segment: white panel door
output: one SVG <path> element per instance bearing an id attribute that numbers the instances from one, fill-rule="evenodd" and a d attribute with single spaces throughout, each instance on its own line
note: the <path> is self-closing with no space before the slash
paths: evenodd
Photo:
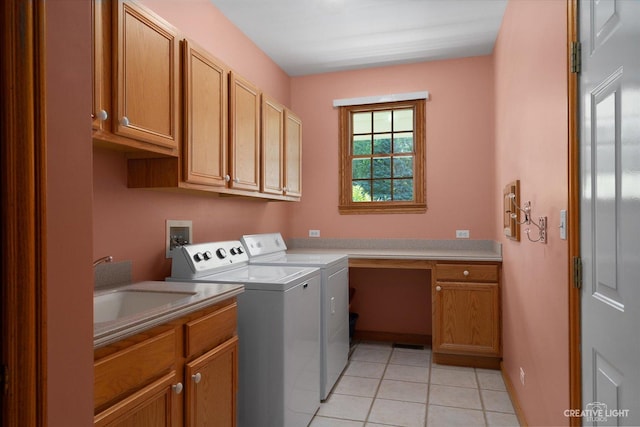
<path id="1" fill-rule="evenodd" d="M 640 425 L 640 0 L 581 0 L 579 4 L 580 40 L 582 44 L 582 71 L 580 75 L 581 153 L 581 254 L 583 262 L 582 318 L 582 365 L 583 409 L 592 411 L 583 414 L 583 425 Z"/>

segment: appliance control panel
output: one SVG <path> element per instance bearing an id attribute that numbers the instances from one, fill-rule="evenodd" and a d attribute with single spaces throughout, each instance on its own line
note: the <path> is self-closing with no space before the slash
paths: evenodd
<path id="1" fill-rule="evenodd" d="M 215 242 L 185 245 L 180 247 L 172 257 L 172 278 L 176 278 L 191 279 L 218 272 L 230 267 L 236 267 L 248 262 L 248 256 L 240 241 L 224 241 L 220 242 Z"/>
<path id="2" fill-rule="evenodd" d="M 287 247 L 281 234 L 279 233 L 266 233 L 264 234 L 246 235 L 242 237 L 242 242 L 249 253 L 249 256 L 252 257 L 286 251 Z"/>

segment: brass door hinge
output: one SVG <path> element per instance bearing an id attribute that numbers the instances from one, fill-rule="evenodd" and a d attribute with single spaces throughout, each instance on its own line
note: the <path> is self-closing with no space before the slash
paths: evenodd
<path id="1" fill-rule="evenodd" d="M 582 265 L 581 258 L 574 255 L 573 260 L 573 284 L 575 288 L 580 289 L 581 289 L 582 285 Z"/>
<path id="2" fill-rule="evenodd" d="M 571 42 L 569 56 L 570 54 L 570 73 L 581 73 L 581 42 Z"/>

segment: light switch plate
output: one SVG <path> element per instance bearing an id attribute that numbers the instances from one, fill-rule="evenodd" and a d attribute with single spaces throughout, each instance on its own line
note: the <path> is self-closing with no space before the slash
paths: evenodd
<path id="1" fill-rule="evenodd" d="M 561 210 L 560 213 L 560 223 L 559 227 L 560 233 L 560 237 L 563 241 L 567 239 L 567 210 Z"/>
<path id="2" fill-rule="evenodd" d="M 310 228 L 309 233 L 309 237 L 320 237 L 320 230 L 311 230 Z"/>

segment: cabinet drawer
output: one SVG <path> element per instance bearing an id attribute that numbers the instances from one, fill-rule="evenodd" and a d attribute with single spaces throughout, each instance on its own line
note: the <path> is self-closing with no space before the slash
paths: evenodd
<path id="1" fill-rule="evenodd" d="M 217 346 L 235 335 L 237 326 L 237 303 L 233 303 L 210 314 L 190 322 L 185 325 L 185 357 L 190 357 Z"/>
<path id="2" fill-rule="evenodd" d="M 450 281 L 473 282 L 498 282 L 498 265 L 494 264 L 436 264 L 436 281 Z"/>
<path id="3" fill-rule="evenodd" d="M 122 398 L 154 380 L 170 370 L 174 366 L 176 358 L 176 337 L 175 330 L 170 330 L 155 337 L 148 339 L 123 350 L 98 360 L 94 365 L 94 407 L 97 408 L 118 398 Z"/>

